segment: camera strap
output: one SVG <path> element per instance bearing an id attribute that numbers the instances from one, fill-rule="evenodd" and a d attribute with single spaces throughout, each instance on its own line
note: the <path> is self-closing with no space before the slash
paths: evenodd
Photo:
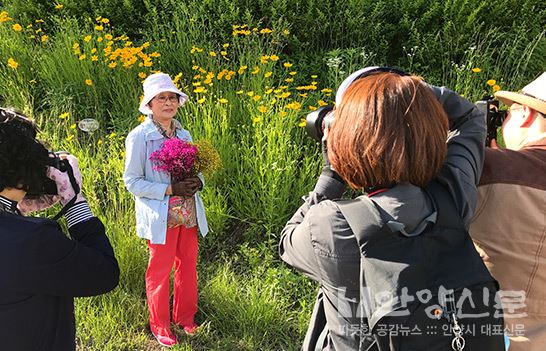
<path id="1" fill-rule="evenodd" d="M 75 204 L 77 197 L 81 190 L 79 185 L 76 180 L 74 174 L 73 169 L 67 161 L 67 167 L 66 171 L 75 194 L 73 198 L 69 200 L 69 202 L 65 204 L 63 208 L 53 217 L 53 220 L 57 221 L 58 220 Z"/>

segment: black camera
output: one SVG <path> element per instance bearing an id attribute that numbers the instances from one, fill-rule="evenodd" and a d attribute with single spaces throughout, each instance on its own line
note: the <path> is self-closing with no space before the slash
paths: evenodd
<path id="1" fill-rule="evenodd" d="M 496 139 L 497 135 L 497 131 L 499 127 L 501 127 L 507 115 L 507 111 L 499 109 L 499 101 L 495 100 L 493 96 L 487 95 L 480 100 L 476 102 L 476 105 L 483 114 L 486 121 L 487 128 L 486 145 L 489 146 L 492 139 Z"/>
<path id="2" fill-rule="evenodd" d="M 334 119 L 333 112 L 333 106 L 323 106 L 312 112 L 307 115 L 306 120 L 306 125 L 305 127 L 306 131 L 310 137 L 318 141 L 321 141 L 324 135 L 324 130 L 329 128 Z"/>
<path id="3" fill-rule="evenodd" d="M 26 197 L 31 198 L 35 198 L 41 195 L 58 195 L 58 190 L 55 182 L 49 178 L 45 177 L 43 180 L 43 185 L 41 189 L 31 189 L 27 192 Z M 71 167 L 67 159 L 64 159 L 59 156 L 63 155 L 67 155 L 69 153 L 62 151 L 58 152 L 49 152 L 49 157 L 46 163 L 46 166 L 54 167 L 55 168 L 62 172 L 68 172 Z"/>

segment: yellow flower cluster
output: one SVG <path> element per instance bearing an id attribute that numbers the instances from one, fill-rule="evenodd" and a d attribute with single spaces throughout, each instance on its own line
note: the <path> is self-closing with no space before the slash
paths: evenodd
<path id="1" fill-rule="evenodd" d="M 0 11 L 0 23 L 6 22 L 11 20 L 11 19 L 6 11 L 2 11 L 1 13 Z"/>
<path id="2" fill-rule="evenodd" d="M 222 167 L 222 162 L 219 154 L 210 141 L 206 140 L 200 140 L 194 143 L 197 148 L 197 153 L 194 165 L 195 165 L 195 168 L 198 172 L 202 172 L 205 178 L 210 178 L 211 175 Z"/>
<path id="3" fill-rule="evenodd" d="M 115 37 L 104 28 L 109 25 L 109 19 L 98 16 L 96 20 L 95 30 L 102 33 L 84 35 L 83 39 L 83 43 L 75 42 L 72 47 L 74 54 L 82 61 L 88 58 L 93 62 L 103 62 L 108 68 L 113 69 L 117 67 L 130 68 L 134 66 L 143 67 L 152 67 L 154 63 L 153 59 L 161 56 L 159 52 L 146 53 L 145 50 L 151 45 L 148 41 L 139 46 L 134 46 L 126 35 Z M 144 79 L 148 73 L 140 71 L 138 74 L 139 78 Z M 102 52 L 102 61 L 100 58 L 99 52 Z M 95 38 L 96 45 L 92 45 Z"/>
<path id="4" fill-rule="evenodd" d="M 245 24 L 243 25 L 232 25 L 232 35 L 235 36 L 247 36 L 252 34 L 253 33 L 262 34 L 260 35 L 265 35 L 269 34 L 273 32 L 273 30 L 269 28 L 264 28 L 260 29 L 255 27 L 250 30 L 249 26 Z"/>

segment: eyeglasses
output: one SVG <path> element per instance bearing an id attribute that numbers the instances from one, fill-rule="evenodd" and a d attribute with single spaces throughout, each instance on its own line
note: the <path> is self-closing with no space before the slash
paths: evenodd
<path id="1" fill-rule="evenodd" d="M 171 96 L 158 96 L 154 97 L 154 100 L 158 101 L 159 103 L 164 104 L 168 101 L 172 103 L 178 103 L 179 99 L 178 95 L 175 95 Z"/>

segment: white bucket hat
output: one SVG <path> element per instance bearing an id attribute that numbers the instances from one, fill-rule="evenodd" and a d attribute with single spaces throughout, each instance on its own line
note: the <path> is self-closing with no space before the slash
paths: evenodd
<path id="1" fill-rule="evenodd" d="M 536 79 L 522 89 L 520 93 L 505 91 L 499 91 L 494 94 L 496 98 L 508 106 L 510 106 L 514 103 L 525 105 L 546 115 L 546 72 L 544 72 Z"/>
<path id="2" fill-rule="evenodd" d="M 157 95 L 163 92 L 172 92 L 178 94 L 179 98 L 179 106 L 181 106 L 188 100 L 188 96 L 179 90 L 175 85 L 171 79 L 168 74 L 162 73 L 156 73 L 147 77 L 143 83 L 144 96 L 140 104 L 139 109 L 140 112 L 146 115 L 152 114 L 152 110 L 149 108 L 148 103 Z"/>

